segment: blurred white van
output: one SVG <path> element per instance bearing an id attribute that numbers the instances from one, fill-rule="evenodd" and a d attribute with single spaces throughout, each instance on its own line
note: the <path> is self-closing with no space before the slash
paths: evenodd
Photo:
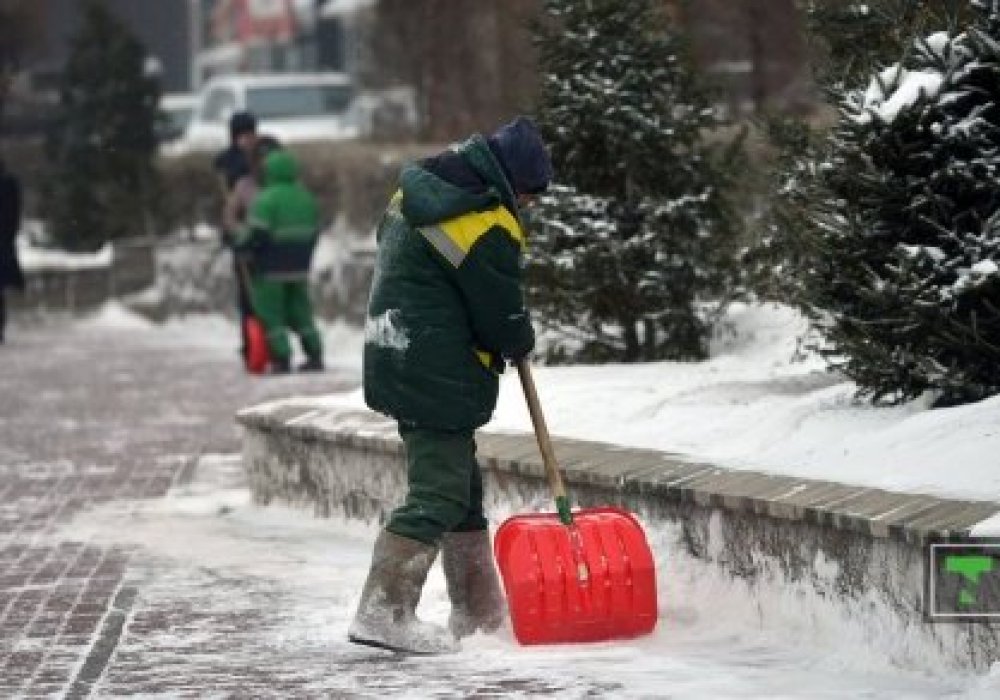
<path id="1" fill-rule="evenodd" d="M 283 143 L 347 139 L 362 136 L 363 125 L 357 111 L 354 87 L 349 76 L 339 73 L 282 73 L 262 75 L 227 75 L 211 79 L 198 94 L 198 102 L 187 130 L 173 152 L 215 151 L 229 145 L 228 121 L 233 113 L 246 110 L 251 112 L 258 118 L 258 132 L 274 136 Z"/>
<path id="2" fill-rule="evenodd" d="M 161 143 L 168 143 L 184 138 L 198 102 L 197 95 L 189 93 L 167 93 L 161 97 L 159 107 L 164 119 L 159 123 L 158 137 Z"/>

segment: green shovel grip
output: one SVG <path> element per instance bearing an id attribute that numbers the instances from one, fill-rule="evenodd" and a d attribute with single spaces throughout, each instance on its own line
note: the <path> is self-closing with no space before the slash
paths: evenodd
<path id="1" fill-rule="evenodd" d="M 569 500 L 567 496 L 560 496 L 556 498 L 556 505 L 560 520 L 564 525 L 569 526 L 573 525 L 573 519 Z"/>

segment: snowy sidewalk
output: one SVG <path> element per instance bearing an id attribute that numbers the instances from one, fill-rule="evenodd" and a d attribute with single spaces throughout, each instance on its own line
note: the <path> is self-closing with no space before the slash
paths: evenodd
<path id="1" fill-rule="evenodd" d="M 66 530 L 73 517 L 102 505 L 160 498 L 203 454 L 235 451 L 240 436 L 231 416 L 243 404 L 295 392 L 318 393 L 356 385 L 355 374 L 256 380 L 243 376 L 234 353 L 234 334 L 220 322 L 207 337 L 116 323 L 40 329 L 13 328 L 0 350 L 0 696 L 80 694 L 105 671 L 122 630 L 123 615 L 107 614 L 117 605 L 126 614 L 139 592 L 127 579 L 140 555 L 120 544 Z"/>
<path id="2" fill-rule="evenodd" d="M 403 659 L 347 645 L 344 633 L 368 564 L 374 529 L 343 521 L 314 519 L 309 512 L 252 506 L 238 458 L 239 432 L 232 418 L 238 408 L 285 396 L 323 394 L 355 387 L 358 373 L 350 367 L 322 376 L 251 380 L 234 363 L 231 328 L 186 324 L 164 330 L 126 323 L 13 331 L 0 352 L 0 697 L 430 697 L 855 698 L 992 698 L 998 693 L 1000 674 L 980 677 L 933 668 L 901 670 L 872 657 L 858 641 L 821 633 L 833 628 L 800 624 L 803 610 L 813 617 L 825 614 L 816 601 L 805 601 L 791 620 L 761 617 L 760 609 L 776 604 L 679 556 L 679 577 L 667 583 L 656 634 L 636 641 L 562 648 L 519 648 L 508 633 L 467 640 L 458 656 L 424 660 Z M 434 568 L 420 609 L 424 616 L 442 622 L 449 608 L 440 569 Z"/>

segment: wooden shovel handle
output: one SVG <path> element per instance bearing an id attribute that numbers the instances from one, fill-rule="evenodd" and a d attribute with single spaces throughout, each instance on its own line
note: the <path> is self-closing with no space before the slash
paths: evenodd
<path id="1" fill-rule="evenodd" d="M 568 500 L 561 473 L 558 466 L 545 420 L 532 376 L 529 364 L 525 358 L 516 362 L 516 366 L 527 403 L 536 438 L 540 449 L 547 477 L 557 504 Z"/>
<path id="2" fill-rule="evenodd" d="M 237 276 L 238 276 L 237 282 L 245 294 L 249 296 L 251 292 L 251 282 L 248 264 L 245 258 L 239 256 L 236 261 Z M 236 256 L 241 255 L 234 249 L 232 255 Z"/>
<path id="3" fill-rule="evenodd" d="M 590 574 L 580 533 L 575 525 L 561 473 L 556 458 L 528 362 L 523 359 L 516 362 L 517 368 L 546 472 L 555 500 L 560 520 L 569 530 L 571 544 L 577 579 L 582 586 L 589 586 Z"/>

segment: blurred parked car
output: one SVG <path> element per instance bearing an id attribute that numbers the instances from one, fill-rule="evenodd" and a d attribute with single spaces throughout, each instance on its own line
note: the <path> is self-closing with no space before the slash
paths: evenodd
<path id="1" fill-rule="evenodd" d="M 160 111 L 165 116 L 159 127 L 158 136 L 161 143 L 172 142 L 183 138 L 191 121 L 198 99 L 197 95 L 190 93 L 170 93 L 162 96 L 160 103 Z"/>
<path id="2" fill-rule="evenodd" d="M 260 132 L 275 136 L 282 143 L 357 138 L 364 130 L 355 105 L 355 92 L 350 77 L 341 73 L 296 74 L 281 73 L 265 75 L 230 75 L 213 78 L 201 89 L 191 122 L 183 138 L 178 141 L 173 152 L 212 151 L 225 147 L 229 143 L 228 120 L 235 111 L 249 110 L 257 116 Z"/>

